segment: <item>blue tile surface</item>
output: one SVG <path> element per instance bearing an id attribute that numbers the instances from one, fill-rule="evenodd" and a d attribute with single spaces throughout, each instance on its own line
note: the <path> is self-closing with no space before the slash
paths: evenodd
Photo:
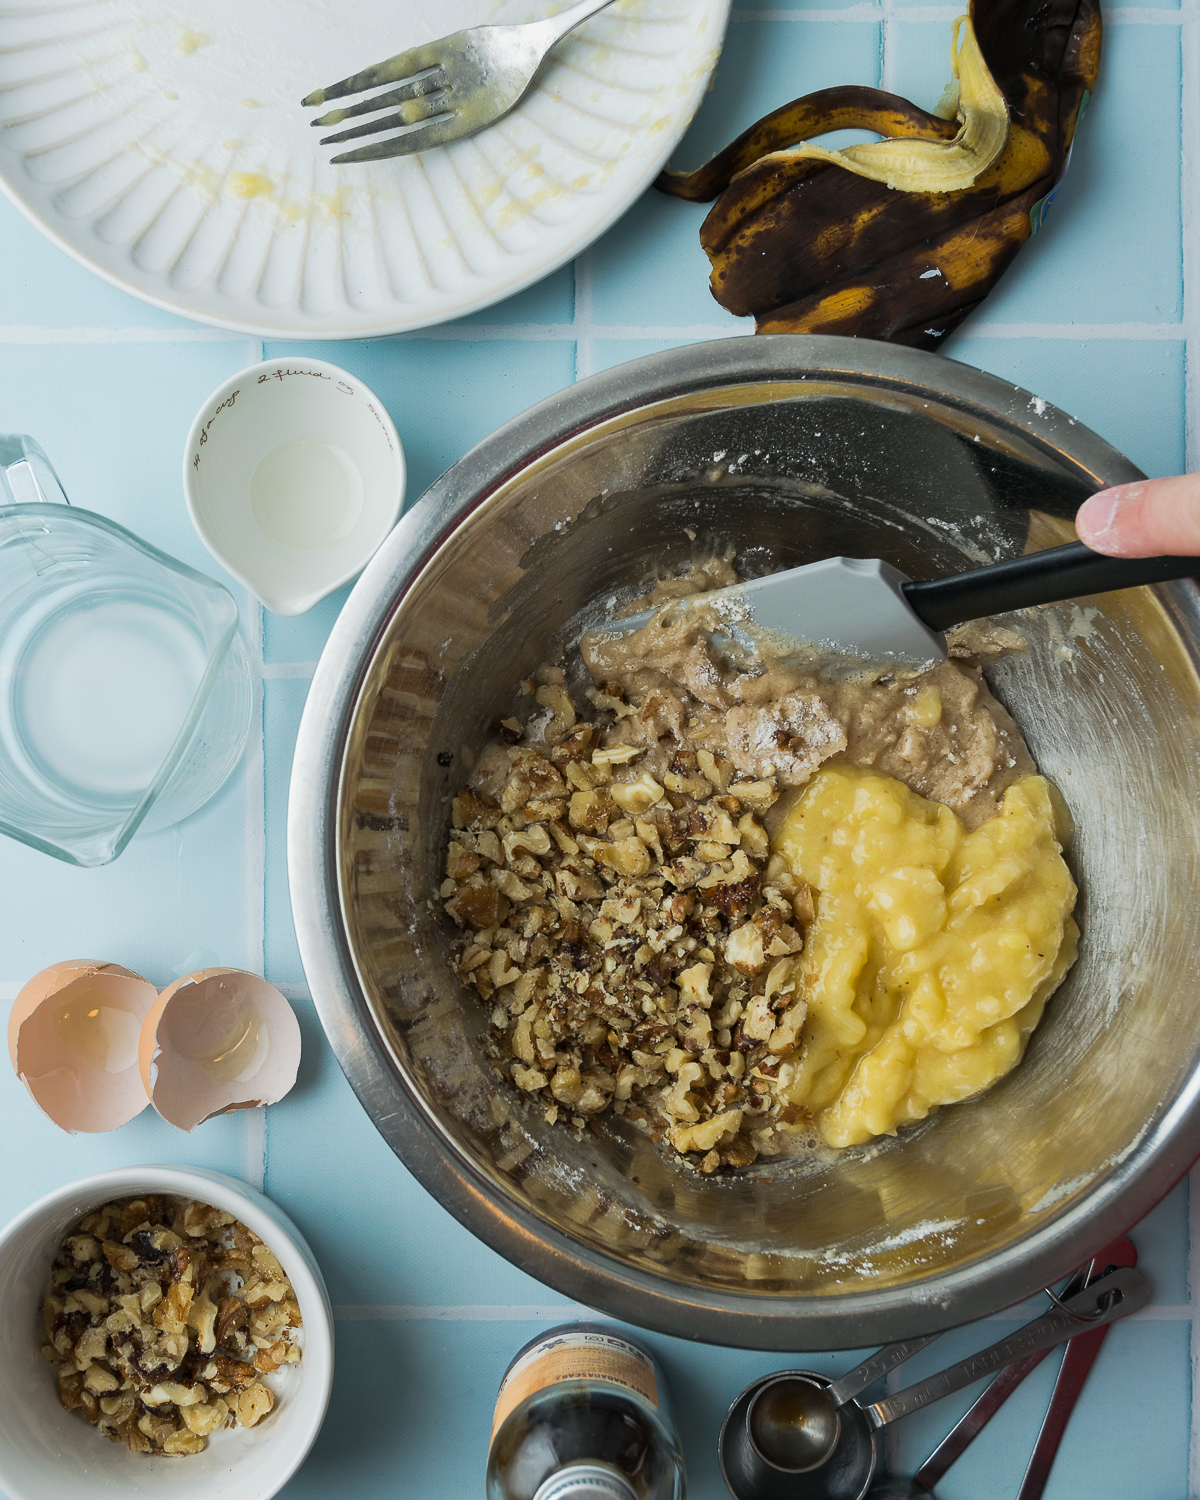
<path id="1" fill-rule="evenodd" d="M 1093 1500 L 1097 1496 L 1137 1495 L 1145 1500 L 1174 1500 L 1189 1493 L 1187 1443 L 1178 1439 L 1189 1427 L 1190 1324 L 1182 1319 L 1132 1323 L 1112 1328 L 1090 1375 L 1087 1387 L 1066 1434 L 1046 1492 L 1047 1500 Z M 976 1500 L 982 1496 L 1016 1496 L 1045 1411 L 1061 1356 L 1054 1351 L 1023 1384 L 937 1487 L 938 1500 Z M 895 1471 L 912 1473 L 984 1388 L 981 1383 L 896 1425 Z M 912 1377 L 919 1378 L 979 1347 L 978 1329 L 950 1332 L 911 1362 Z M 1015 1323 L 988 1321 L 989 1340 L 1015 1331 Z"/>
<path id="2" fill-rule="evenodd" d="M 1158 325 L 1177 323 L 1182 314 L 1180 207 L 1180 29 L 1175 25 L 1118 24 L 1107 29 L 1101 82 L 1079 128 L 1069 168 L 1058 189 L 1045 227 L 1026 247 L 982 311 L 983 321 L 1066 324 L 1140 323 Z M 1146 154 L 1135 143 L 1136 128 L 1145 128 L 1156 149 Z"/>
<path id="3" fill-rule="evenodd" d="M 265 911 L 264 955 L 267 972 L 275 983 L 303 986 L 304 978 L 291 915 L 286 862 L 286 823 L 288 788 L 294 750 L 310 678 L 306 677 L 268 680 L 264 684 L 264 740 L 266 857 L 264 901 Z"/>
<path id="4" fill-rule="evenodd" d="M 184 1137 L 149 1112 L 111 1136 L 66 1138 L 40 1116 L 7 1070 L 0 1073 L 0 1133 L 13 1143 L 0 1174 L 0 1221 L 57 1184 L 112 1165 L 157 1159 L 202 1164 L 263 1184 L 309 1235 L 340 1311 L 338 1368 L 330 1416 L 310 1459 L 284 1492 L 290 1500 L 322 1500 L 336 1488 L 363 1500 L 465 1500 L 479 1495 L 493 1391 L 511 1353 L 541 1327 L 575 1315 L 575 1306 L 488 1251 L 426 1194 L 385 1146 L 337 1068 L 307 995 L 288 904 L 285 837 L 288 772 L 312 669 L 348 590 L 296 620 L 265 615 L 212 561 L 190 528 L 180 495 L 180 453 L 190 418 L 210 389 L 245 364 L 308 352 L 344 365 L 373 387 L 396 421 L 409 458 L 408 502 L 493 428 L 577 378 L 656 350 L 750 329 L 711 300 L 698 231 L 705 209 L 649 193 L 576 263 L 508 301 L 441 329 L 390 340 L 300 346 L 216 333 L 157 310 L 92 277 L 0 201 L 0 429 L 33 432 L 52 455 L 73 502 L 111 517 L 233 588 L 263 688 L 251 753 L 216 800 L 177 830 L 137 838 L 114 865 L 81 872 L 0 840 L 0 1003 L 42 965 L 71 953 L 118 960 L 165 984 L 198 949 L 265 973 L 293 999 L 305 1040 L 300 1079 L 292 1095 L 262 1118 L 226 1117 Z M 1199 466 L 1200 407 L 1187 382 L 1198 329 L 1185 312 L 1185 278 L 1200 275 L 1200 211 L 1186 213 L 1196 125 L 1181 123 L 1181 99 L 1195 91 L 1197 0 L 1146 0 L 1109 13 L 1103 77 L 1048 223 L 945 352 L 1031 389 L 1097 430 L 1151 474 Z M 1200 1500 L 1192 1391 L 1195 1298 L 1186 1181 L 1148 1216 L 1134 1234 L 1155 1294 L 1149 1312 L 1112 1332 L 1069 1429 L 1046 1500 Z M 895 0 L 818 1 L 735 12 L 715 82 L 672 164 L 691 168 L 768 109 L 813 88 L 852 81 L 885 86 L 932 106 L 946 81 L 949 10 Z M 786 1357 L 712 1348 L 646 1335 L 666 1365 L 687 1455 L 692 1500 L 720 1500 L 714 1437 L 728 1402 L 747 1381 L 792 1362 Z M 1058 1362 L 1051 1355 L 938 1488 L 942 1500 L 1006 1500 L 1016 1493 Z M 895 1429 L 892 1457 L 911 1471 L 974 1397 L 973 1389 Z M 1001 1317 L 976 1330 L 952 1332 L 910 1366 L 914 1376 L 1013 1327 Z M 808 1367 L 835 1374 L 856 1358 L 851 1351 L 804 1357 Z"/>
<path id="5" fill-rule="evenodd" d="M 180 330 L 195 336 L 194 326 L 184 319 L 151 306 L 102 281 L 49 241 L 17 212 L 6 212 L 4 236 L 4 324 L 43 329 L 90 328 Z"/>
<path id="6" fill-rule="evenodd" d="M 303 353 L 338 364 L 361 378 L 386 405 L 397 425 L 405 449 L 408 499 L 415 500 L 446 468 L 496 428 L 572 381 L 574 373 L 573 342 L 565 337 L 546 340 L 498 338 L 467 342 L 418 334 L 397 339 L 316 344 L 267 342 L 262 357 L 272 360 Z"/>
<path id="7" fill-rule="evenodd" d="M 1185 353 L 1184 339 L 1151 339 L 988 337 L 968 322 L 946 342 L 945 354 L 1009 379 L 1064 410 L 1098 432 L 1150 475 L 1183 473 L 1186 464 L 1184 411 Z"/>

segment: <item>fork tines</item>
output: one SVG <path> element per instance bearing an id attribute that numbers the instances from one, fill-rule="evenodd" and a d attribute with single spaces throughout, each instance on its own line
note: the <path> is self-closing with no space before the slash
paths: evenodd
<path id="1" fill-rule="evenodd" d="M 401 79 L 405 80 L 399 87 L 378 93 L 351 106 L 330 111 L 310 122 L 317 127 L 334 126 L 347 119 L 376 113 L 394 105 L 402 106 L 397 112 L 321 138 L 321 145 L 338 143 L 384 131 L 414 126 L 448 113 L 444 103 L 449 84 L 442 66 L 440 49 L 426 44 L 397 55 L 384 62 L 307 96 L 303 105 L 314 105 L 370 89 Z M 397 147 L 389 142 L 333 158 L 333 162 L 362 161 L 393 154 Z"/>
<path id="2" fill-rule="evenodd" d="M 337 125 L 343 119 L 374 113 L 396 103 L 403 106 L 398 112 L 321 138 L 321 145 L 341 142 L 391 129 L 414 125 L 447 112 L 441 97 L 447 89 L 446 77 L 439 68 L 398 88 L 372 97 L 349 108 L 334 110 L 310 123 L 317 126 Z"/>
<path id="3" fill-rule="evenodd" d="M 301 101 L 303 107 L 316 106 L 335 99 L 412 77 L 438 65 L 440 61 L 440 53 L 436 44 L 424 44 L 399 54 L 325 88 L 316 90 Z"/>

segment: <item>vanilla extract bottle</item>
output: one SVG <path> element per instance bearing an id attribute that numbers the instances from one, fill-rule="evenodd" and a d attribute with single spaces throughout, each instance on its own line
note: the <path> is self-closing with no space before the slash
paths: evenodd
<path id="1" fill-rule="evenodd" d="M 683 1500 L 685 1493 L 684 1463 L 671 1417 L 663 1374 L 654 1357 L 623 1336 L 597 1323 L 578 1323 L 557 1327 L 526 1344 L 512 1360 L 499 1387 L 486 1475 L 486 1500 Z"/>

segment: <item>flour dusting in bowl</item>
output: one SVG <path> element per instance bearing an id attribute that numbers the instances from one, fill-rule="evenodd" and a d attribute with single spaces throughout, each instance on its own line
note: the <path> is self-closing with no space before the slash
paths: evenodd
<path id="1" fill-rule="evenodd" d="M 813 1146 L 857 1146 L 983 1091 L 1017 1064 L 1050 996 L 1076 957 L 1075 886 L 1061 853 L 1070 820 L 972 658 L 1018 645 L 1010 632 L 965 631 L 952 644 L 954 659 L 920 672 L 759 651 L 750 661 L 724 658 L 701 608 L 672 611 L 671 600 L 737 581 L 728 563 L 714 558 L 659 586 L 649 600 L 662 608 L 639 631 L 585 634 L 581 654 L 592 684 L 571 695 L 563 668 L 545 665 L 521 686 L 524 710 L 504 720 L 455 802 L 443 893 L 446 912 L 467 935 L 458 944 L 456 971 L 490 1005 L 490 1054 L 500 1073 L 543 1107 L 546 1121 L 576 1128 L 614 1113 L 710 1173 Z"/>

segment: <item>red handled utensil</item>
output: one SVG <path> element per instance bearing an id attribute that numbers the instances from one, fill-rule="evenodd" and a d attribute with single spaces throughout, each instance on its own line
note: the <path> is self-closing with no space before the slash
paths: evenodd
<path id="1" fill-rule="evenodd" d="M 1039 1500 L 1043 1493 L 1067 1423 L 1108 1330 L 1106 1325 L 1077 1336 L 1070 1341 L 1056 1380 L 1049 1407 L 1038 1436 L 1017 1500 Z M 1134 1267 L 1137 1263 L 1137 1250 L 1128 1239 L 1120 1239 L 1105 1249 L 1093 1262 L 1092 1277 L 1102 1275 L 1108 1265 Z"/>
<path id="2" fill-rule="evenodd" d="M 1040 1500 L 1069 1417 L 1107 1332 L 1107 1326 L 1080 1333 L 1069 1341 L 1048 1408 L 1017 1500 Z M 911 1495 L 931 1494 L 933 1488 L 1028 1375 L 1051 1354 L 1049 1348 L 1025 1357 L 1004 1368 L 912 1477 Z M 1062 1294 L 1065 1298 L 1117 1266 L 1136 1267 L 1138 1251 L 1129 1239 L 1121 1238 L 1102 1249 Z"/>

